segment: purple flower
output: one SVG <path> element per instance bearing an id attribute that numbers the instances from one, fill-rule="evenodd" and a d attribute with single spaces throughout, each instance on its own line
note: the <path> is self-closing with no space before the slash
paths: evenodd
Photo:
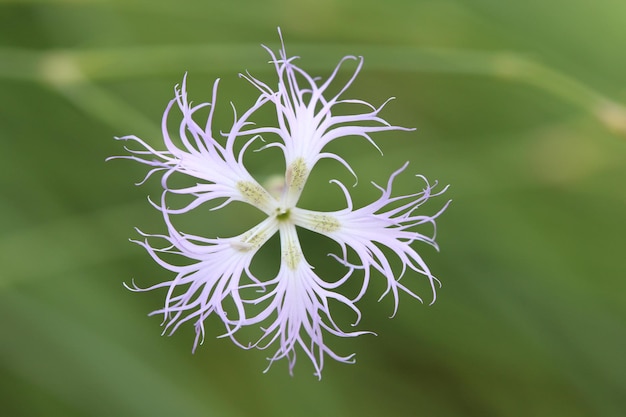
<path id="1" fill-rule="evenodd" d="M 342 304 L 355 313 L 354 327 L 362 315 L 356 304 L 368 289 L 372 270 L 386 277 L 387 289 L 382 296 L 392 293 L 396 313 L 401 291 L 421 301 L 420 297 L 399 282 L 407 271 L 423 276 L 430 282 L 434 302 L 439 282 L 413 247 L 413 242 L 420 241 L 437 248 L 434 231 L 436 219 L 449 203 L 433 215 L 422 214 L 420 208 L 423 203 L 446 190 L 439 191 L 422 176 L 417 176 L 423 184 L 420 191 L 409 195 L 392 196 L 393 179 L 405 170 L 408 163 L 393 173 L 385 188 L 375 185 L 382 193 L 377 200 L 362 208 L 354 208 L 348 188 L 338 181 L 332 180 L 345 194 L 347 208 L 332 212 L 319 212 L 297 207 L 298 201 L 309 176 L 319 159 L 335 159 L 356 176 L 346 159 L 325 149 L 334 140 L 350 136 L 361 136 L 377 147 L 369 134 L 389 130 L 413 130 L 388 124 L 379 114 L 384 106 L 375 107 L 361 100 L 341 98 L 361 70 L 362 58 L 344 57 L 326 81 L 314 78 L 294 64 L 295 57 L 287 57 L 283 44 L 278 56 L 267 47 L 278 78 L 276 89 L 248 74 L 242 76 L 261 92 L 255 103 L 239 117 L 236 112 L 231 129 L 216 140 L 212 127 L 218 83 L 214 84 L 211 103 L 193 104 L 187 99 L 186 76 L 165 110 L 161 126 L 166 150 L 157 150 L 133 135 L 118 139 L 136 143 L 140 149 L 127 149 L 131 155 L 118 157 L 135 160 L 151 167 L 146 177 L 160 175 L 163 192 L 159 201 L 153 204 L 162 214 L 168 232 L 163 235 L 140 234 L 146 239 L 138 242 L 158 264 L 174 274 L 172 280 L 143 289 L 133 284 L 127 287 L 134 291 L 147 291 L 159 288 L 167 289 L 164 306 L 150 314 L 163 315 L 164 333 L 171 334 L 185 322 L 192 321 L 196 332 L 194 350 L 204 339 L 204 321 L 213 314 L 225 324 L 225 335 L 244 348 L 275 349 L 269 363 L 286 357 L 292 373 L 298 352 L 303 352 L 312 362 L 316 376 L 320 378 L 326 356 L 344 363 L 354 363 L 354 355 L 340 356 L 326 344 L 326 336 L 354 337 L 368 332 L 343 330 L 333 319 L 331 310 Z M 225 209 L 234 200 L 255 206 L 267 216 L 263 221 L 238 236 L 209 238 L 179 231 L 172 220 L 175 215 L 187 213 L 208 202 L 212 210 Z M 242 158 L 254 141 L 276 136 L 278 141 L 266 143 L 261 149 L 277 146 L 284 154 L 286 171 L 277 190 L 266 190 L 246 169 Z M 342 253 L 330 255 L 345 268 L 345 275 L 337 279 L 319 276 L 307 261 L 299 241 L 297 226 L 329 237 L 340 245 Z M 257 252 L 277 232 L 280 238 L 281 261 L 277 276 L 255 276 L 250 267 Z M 357 60 L 356 71 L 335 95 L 329 97 L 327 92 L 344 61 Z M 272 126 L 258 126 L 253 122 L 257 110 L 269 106 L 276 112 L 276 123 Z M 356 296 L 344 296 L 341 289 L 358 272 L 363 285 Z M 176 138 L 171 137 L 168 128 L 170 113 L 176 106 L 182 115 Z M 240 342 L 240 329 L 250 326 L 255 327 L 261 336 L 251 342 Z M 168 203 L 173 194 L 189 197 L 185 206 L 172 208 Z M 338 104 L 352 106 L 361 111 L 348 115 L 337 114 Z M 196 111 L 209 109 L 206 125 L 198 125 Z M 195 184 L 181 187 L 176 177 L 191 178 Z M 391 251 L 402 266 L 394 270 L 388 257 Z M 426 224 L 433 235 L 424 234 L 416 229 Z M 172 261 L 176 256 L 183 260 L 180 264 Z M 351 263 L 348 252 L 356 255 Z"/>

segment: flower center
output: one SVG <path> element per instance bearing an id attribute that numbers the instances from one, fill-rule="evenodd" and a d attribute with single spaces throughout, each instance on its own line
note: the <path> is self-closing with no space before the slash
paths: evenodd
<path id="1" fill-rule="evenodd" d="M 289 219 L 291 213 L 289 208 L 276 208 L 276 216 L 277 220 L 281 221 L 285 221 Z"/>

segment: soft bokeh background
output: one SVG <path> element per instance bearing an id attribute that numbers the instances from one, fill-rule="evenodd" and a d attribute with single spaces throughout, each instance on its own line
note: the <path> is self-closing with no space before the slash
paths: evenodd
<path id="1" fill-rule="evenodd" d="M 521 416 L 623 416 L 626 412 L 626 269 L 624 262 L 626 235 L 626 53 L 626 2 L 615 0 L 504 1 L 500 0 L 318 0 L 294 1 L 2 0 L 0 4 L 0 410 L 2 416 Z M 135 188 L 146 169 L 132 162 L 103 160 L 124 151 L 112 137 L 133 133 L 158 144 L 161 113 L 184 72 L 189 71 L 191 96 L 196 102 L 209 101 L 212 79 L 222 77 L 217 128 L 228 129 L 230 99 L 241 109 L 254 99 L 254 90 L 236 75 L 245 69 L 266 80 L 274 80 L 260 43 L 278 47 L 277 26 L 282 28 L 289 50 L 309 72 L 326 77 L 343 54 L 364 55 L 366 68 L 348 95 L 380 103 L 390 96 L 398 97 L 383 113 L 392 123 L 419 127 L 414 133 L 393 132 L 376 135 L 385 157 L 355 138 L 337 144 L 360 176 L 355 198 L 362 203 L 374 195 L 369 180 L 382 181 L 407 159 L 412 171 L 452 186 L 447 195 L 455 201 L 439 222 L 440 253 L 422 246 L 421 251 L 444 284 L 433 307 L 403 297 L 398 315 L 390 321 L 391 299 L 376 302 L 382 280 L 360 305 L 365 315 L 361 326 L 379 334 L 350 340 L 327 339 L 341 353 L 357 352 L 356 366 L 327 362 L 321 383 L 313 377 L 311 365 L 302 357 L 292 378 L 281 361 L 264 374 L 266 351 L 242 351 L 227 340 L 213 338 L 223 330 L 217 322 L 209 322 L 207 342 L 192 356 L 192 329 L 186 328 L 171 337 L 160 337 L 159 319 L 145 315 L 161 305 L 164 293 L 132 294 L 121 286 L 133 277 L 142 286 L 168 278 L 129 237 L 137 237 L 134 226 L 156 233 L 164 231 L 161 219 L 146 201 L 146 195 L 158 195 L 158 180 Z M 323 205 L 340 196 L 325 186 L 326 177 L 350 178 L 330 162 L 315 172 L 321 180 L 307 192 L 307 205 Z M 198 221 L 199 232 L 221 234 L 241 229 L 241 213 L 237 207 L 216 220 L 209 216 Z M 260 177 L 280 172 L 280 168 L 256 158 L 251 164 Z M 313 256 L 332 250 L 306 235 Z M 399 182 L 398 192 L 409 192 L 416 184 L 408 175 Z M 352 317 L 339 315 L 346 326 Z"/>

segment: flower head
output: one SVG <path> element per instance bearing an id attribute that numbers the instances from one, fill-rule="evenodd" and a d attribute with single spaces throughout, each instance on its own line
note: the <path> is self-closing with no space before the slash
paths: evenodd
<path id="1" fill-rule="evenodd" d="M 325 82 L 313 77 L 293 63 L 296 58 L 287 56 L 283 43 L 278 55 L 266 47 L 279 80 L 274 88 L 249 74 L 241 75 L 260 92 L 257 101 L 239 117 L 236 112 L 231 129 L 215 138 L 213 124 L 218 82 L 214 84 L 211 103 L 193 104 L 187 99 L 186 76 L 165 110 L 162 123 L 165 150 L 157 150 L 134 135 L 118 138 L 138 145 L 140 149 L 128 149 L 131 155 L 119 157 L 135 160 L 151 167 L 146 177 L 160 175 L 163 191 L 159 201 L 151 203 L 163 214 L 168 233 L 161 235 L 139 233 L 145 238 L 138 242 L 158 264 L 172 273 L 173 279 L 145 288 L 133 284 L 127 288 L 136 291 L 147 291 L 159 288 L 167 289 L 164 306 L 152 313 L 163 317 L 164 333 L 171 334 L 185 322 L 192 321 L 196 332 L 194 349 L 204 340 L 204 321 L 213 314 L 223 322 L 226 336 L 243 348 L 273 349 L 269 364 L 285 357 L 292 373 L 298 351 L 303 352 L 313 364 L 315 374 L 320 378 L 326 355 L 340 362 L 353 363 L 353 355 L 342 356 L 334 352 L 326 343 L 327 336 L 352 337 L 368 332 L 343 330 L 332 317 L 332 310 L 339 304 L 354 312 L 356 326 L 362 314 L 356 304 L 368 289 L 372 271 L 376 271 L 386 279 L 387 289 L 382 296 L 392 293 L 396 313 L 401 291 L 421 301 L 420 297 L 399 282 L 405 274 L 424 276 L 431 285 L 434 303 L 438 281 L 413 246 L 417 241 L 436 247 L 434 231 L 436 219 L 448 205 L 431 215 L 421 214 L 420 205 L 441 193 L 422 176 L 418 176 L 423 185 L 420 191 L 406 195 L 393 196 L 392 189 L 394 178 L 406 169 L 408 163 L 393 173 L 385 187 L 378 187 L 381 196 L 366 207 L 355 208 L 347 187 L 337 180 L 332 180 L 345 194 L 346 208 L 338 211 L 320 212 L 298 207 L 299 199 L 311 172 L 319 160 L 329 158 L 338 161 L 356 177 L 350 164 L 342 157 L 327 150 L 326 145 L 335 140 L 355 136 L 364 138 L 378 148 L 369 134 L 389 130 L 412 130 L 389 124 L 379 115 L 385 103 L 378 108 L 361 100 L 342 98 L 363 66 L 363 58 L 344 57 Z M 205 237 L 183 232 L 174 225 L 173 216 L 184 214 L 208 203 L 212 210 L 225 209 L 233 201 L 243 202 L 265 213 L 264 220 L 243 233 L 232 237 Z M 271 136 L 279 139 L 260 148 L 278 147 L 285 158 L 285 173 L 278 194 L 265 189 L 246 169 L 242 158 L 253 142 Z M 345 274 L 337 277 L 319 276 L 307 260 L 298 236 L 299 227 L 327 236 L 339 244 L 342 253 L 330 255 L 345 269 Z M 257 276 L 250 270 L 253 259 L 261 247 L 276 233 L 280 239 L 280 266 L 275 276 Z M 332 97 L 326 93 L 346 60 L 354 60 L 358 63 L 351 77 Z M 259 126 L 254 123 L 257 110 L 269 106 L 275 110 L 276 120 L 272 126 Z M 352 279 L 362 279 L 361 290 L 352 298 L 343 294 L 342 287 Z M 175 106 L 182 116 L 174 139 L 167 127 L 170 115 Z M 240 329 L 251 326 L 257 328 L 261 335 L 255 341 L 240 341 Z M 172 195 L 186 195 L 190 200 L 181 207 L 169 207 Z M 346 115 L 336 112 L 337 104 L 348 104 L 361 111 Z M 196 111 L 206 108 L 210 111 L 205 125 L 198 125 Z M 191 179 L 195 185 L 177 186 L 176 176 Z M 387 251 L 394 253 L 402 268 L 393 269 Z M 432 235 L 424 234 L 417 229 L 424 224 L 431 226 Z"/>

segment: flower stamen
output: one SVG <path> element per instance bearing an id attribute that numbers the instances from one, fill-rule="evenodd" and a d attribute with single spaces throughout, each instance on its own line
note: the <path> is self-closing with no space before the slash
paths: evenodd
<path id="1" fill-rule="evenodd" d="M 262 210 L 262 211 L 266 211 L 272 198 L 269 194 L 264 188 L 257 184 L 249 181 L 239 181 L 236 185 L 237 189 L 242 195 L 245 201 Z"/>
<path id="2" fill-rule="evenodd" d="M 295 271 L 302 259 L 302 253 L 298 239 L 297 233 L 294 225 L 282 222 L 280 225 L 280 234 L 281 240 L 282 260 L 290 270 Z"/>
<path id="3" fill-rule="evenodd" d="M 288 166 L 285 177 L 287 192 L 287 201 L 295 205 L 301 194 L 309 174 L 309 170 L 303 157 L 298 157 Z"/>

